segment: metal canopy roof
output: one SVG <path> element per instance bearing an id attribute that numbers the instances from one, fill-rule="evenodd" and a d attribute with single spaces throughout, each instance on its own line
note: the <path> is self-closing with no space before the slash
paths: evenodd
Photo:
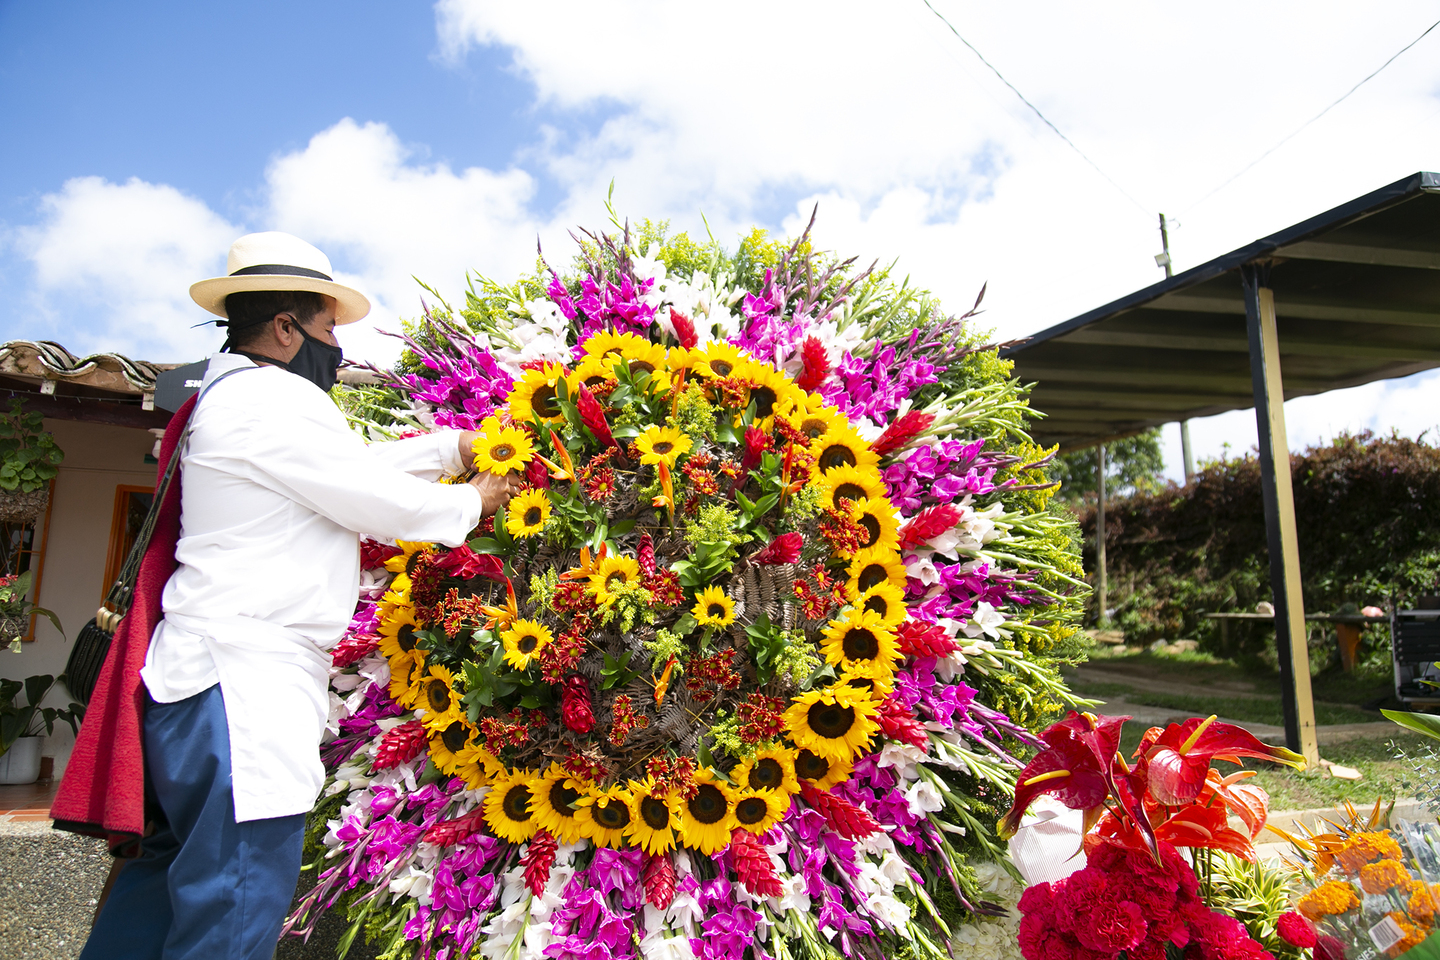
<path id="1" fill-rule="evenodd" d="M 1015 376 L 1035 385 L 1030 404 L 1048 416 L 1032 427 L 1038 441 L 1075 450 L 1161 424 L 1255 405 L 1240 268 L 1251 261 L 1271 261 L 1285 399 L 1401 376 L 1440 366 L 1440 174 L 1420 172 L 1192 269 L 1041 332 L 1001 354 L 1015 360 Z"/>

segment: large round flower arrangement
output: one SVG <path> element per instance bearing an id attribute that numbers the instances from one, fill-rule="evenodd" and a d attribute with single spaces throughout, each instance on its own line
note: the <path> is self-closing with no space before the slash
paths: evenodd
<path id="1" fill-rule="evenodd" d="M 785 249 L 752 235 L 735 256 L 647 226 L 648 236 L 601 237 L 584 246 L 576 279 L 546 271 L 513 287 L 473 286 L 461 319 L 439 309 L 410 331 L 408 359 L 387 383 L 339 398 L 366 430 L 391 433 L 437 425 L 476 429 L 475 468 L 524 478 L 524 489 L 458 550 L 417 543 L 364 543 L 362 597 L 351 631 L 336 650 L 329 787 L 314 817 L 318 881 L 290 925 L 302 931 L 336 904 L 392 957 L 701 957 L 947 954 L 956 923 L 987 908 L 967 859 L 994 857 L 993 823 L 1013 792 L 1014 750 L 1036 741 L 1027 729 L 1068 697 L 1053 668 L 1073 642 L 1078 568 L 1064 522 L 1046 512 L 1042 454 L 1023 437 L 1023 400 L 997 360 L 923 294 L 813 252 L 805 237 Z"/>

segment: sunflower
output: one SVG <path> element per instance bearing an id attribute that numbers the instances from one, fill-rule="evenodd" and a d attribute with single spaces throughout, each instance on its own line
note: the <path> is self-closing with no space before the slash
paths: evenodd
<path id="1" fill-rule="evenodd" d="M 620 848 L 623 844 L 626 830 L 635 817 L 634 800 L 626 789 L 617 784 L 603 791 L 588 793 L 577 802 L 576 818 L 582 825 L 582 836 L 590 839 L 598 847 Z"/>
<path id="2" fill-rule="evenodd" d="M 866 592 L 883 583 L 889 583 L 902 590 L 907 580 L 907 574 L 896 549 L 880 547 L 863 550 L 854 555 L 848 567 L 848 591 L 859 594 Z"/>
<path id="3" fill-rule="evenodd" d="M 823 757 L 807 749 L 800 749 L 796 755 L 795 766 L 797 778 L 809 782 L 819 792 L 826 792 L 836 785 L 849 779 L 853 768 L 853 761 Z"/>
<path id="4" fill-rule="evenodd" d="M 720 587 L 711 584 L 697 594 L 692 614 L 700 625 L 722 627 L 727 626 L 735 620 L 735 600 L 725 595 Z"/>
<path id="5" fill-rule="evenodd" d="M 543 648 L 553 640 L 553 632 L 538 621 L 517 619 L 500 636 L 505 651 L 504 660 L 518 671 L 526 669 Z"/>
<path id="6" fill-rule="evenodd" d="M 393 573 L 408 575 L 412 573 L 419 556 L 426 553 L 434 552 L 435 548 L 433 544 L 420 542 L 397 541 L 397 545 L 403 552 L 386 560 L 384 564 L 385 569 Z"/>
<path id="7" fill-rule="evenodd" d="M 885 496 L 852 501 L 849 518 L 866 531 L 867 539 L 861 544 L 862 548 L 872 548 L 881 547 L 898 548 L 899 536 L 899 523 L 892 503 Z"/>
<path id="8" fill-rule="evenodd" d="M 692 439 L 677 428 L 651 425 L 635 442 L 637 447 L 641 452 L 641 464 L 654 465 L 662 462 L 672 469 L 679 455 L 688 452 L 692 446 Z"/>
<path id="9" fill-rule="evenodd" d="M 896 627 L 904 620 L 907 614 L 907 608 L 903 590 L 888 578 L 862 592 L 850 592 L 850 602 L 864 611 L 878 613 L 887 626 Z"/>
<path id="10" fill-rule="evenodd" d="M 884 482 L 874 468 L 866 469 L 847 465 L 834 468 L 824 473 L 816 472 L 813 482 L 819 485 L 827 503 L 837 509 L 841 508 L 841 501 L 845 499 L 857 502 L 868 498 L 875 499 L 884 497 L 887 491 Z"/>
<path id="11" fill-rule="evenodd" d="M 498 776 L 483 801 L 484 818 L 493 833 L 501 839 L 513 843 L 525 842 L 533 837 L 539 825 L 537 820 L 531 812 L 532 787 L 537 781 L 534 772 L 526 769 L 518 769 Z"/>
<path id="12" fill-rule="evenodd" d="M 635 559 L 621 556 L 608 556 L 599 566 L 598 570 L 588 578 L 598 603 L 607 604 L 614 598 L 613 587 L 625 584 L 638 583 L 640 579 L 640 571 L 638 563 Z"/>
<path id="13" fill-rule="evenodd" d="M 860 750 L 867 746 L 879 728 L 875 719 L 879 707 L 863 692 L 847 686 L 835 685 L 828 688 L 808 691 L 795 697 L 783 716 L 790 740 L 797 746 L 829 759 L 852 760 Z"/>
<path id="14" fill-rule="evenodd" d="M 796 751 L 785 746 L 776 746 L 756 752 L 734 769 L 731 775 L 740 788 L 748 790 L 771 790 L 787 794 L 798 791 L 798 782 L 795 770 Z"/>
<path id="15" fill-rule="evenodd" d="M 469 743 L 478 733 L 477 729 L 462 716 L 449 713 L 450 721 L 441 729 L 431 731 L 429 738 L 429 748 L 430 756 L 436 767 L 444 774 L 454 775 L 464 761 L 464 753 Z"/>
<path id="16" fill-rule="evenodd" d="M 389 658 L 390 672 L 388 692 L 392 700 L 401 706 L 407 708 L 412 708 L 420 691 L 418 682 L 424 675 L 424 657 L 418 650 Z"/>
<path id="17" fill-rule="evenodd" d="M 817 440 L 838 424 L 844 424 L 846 420 L 836 407 L 820 405 L 812 409 L 809 403 L 797 403 L 783 414 L 795 429 L 813 441 Z"/>
<path id="18" fill-rule="evenodd" d="M 558 763 L 552 763 L 549 769 L 532 783 L 530 807 L 539 827 L 544 828 L 562 844 L 576 843 L 582 837 L 582 824 L 577 818 L 576 802 L 581 799 L 580 782 L 574 779 Z"/>
<path id="19" fill-rule="evenodd" d="M 733 792 L 733 815 L 735 824 L 741 828 L 756 834 L 764 834 L 784 817 L 791 804 L 790 794 L 767 790 L 745 790 Z"/>
<path id="20" fill-rule="evenodd" d="M 551 506 L 548 496 L 543 490 L 531 488 L 523 491 L 512 499 L 507 507 L 506 530 L 514 537 L 529 537 L 541 532 L 551 513 Z"/>
<path id="21" fill-rule="evenodd" d="M 840 671 L 838 682 L 859 691 L 877 704 L 882 704 L 894 689 L 894 664 L 875 661 L 867 663 L 856 663 L 848 664 Z"/>
<path id="22" fill-rule="evenodd" d="M 515 427 L 502 426 L 497 417 L 486 417 L 481 424 L 481 434 L 473 441 L 474 465 L 477 470 L 486 471 L 502 476 L 512 471 L 522 472 L 525 466 L 534 457 L 533 441 L 525 431 Z"/>
<path id="23" fill-rule="evenodd" d="M 508 409 L 513 420 L 520 423 L 536 420 L 551 423 L 563 420 L 563 412 L 560 405 L 561 383 L 565 382 L 567 396 L 570 386 L 564 367 L 557 363 L 545 363 L 541 369 L 523 370 L 523 377 L 512 386 Z"/>
<path id="24" fill-rule="evenodd" d="M 752 382 L 748 399 L 755 405 L 755 419 L 758 424 L 773 417 L 778 409 L 788 409 L 803 398 L 804 394 L 789 377 L 767 364 L 762 364 L 751 361 L 738 366 L 734 375 Z"/>
<path id="25" fill-rule="evenodd" d="M 504 774 L 505 770 L 504 765 L 489 750 L 473 741 L 458 756 L 461 761 L 455 774 L 464 781 L 468 789 L 474 790 L 494 784 L 496 777 Z"/>
<path id="26" fill-rule="evenodd" d="M 377 647 L 381 653 L 391 659 L 417 651 L 417 637 L 416 632 L 420 625 L 414 614 L 414 609 L 408 604 L 398 605 L 382 620 L 379 628 L 380 636 Z"/>
<path id="27" fill-rule="evenodd" d="M 846 421 L 840 418 L 825 433 L 812 441 L 810 451 L 817 459 L 816 469 L 822 473 L 843 467 L 854 467 L 862 469 L 875 468 L 879 462 L 879 457 L 873 451 L 870 444 Z"/>
<path id="28" fill-rule="evenodd" d="M 635 334 L 617 334 L 610 330 L 601 330 L 594 333 L 580 345 L 585 358 L 593 357 L 599 360 L 605 360 L 612 364 L 621 354 L 623 348 L 632 337 L 646 343 L 650 341 Z M 613 380 L 613 373 L 609 376 Z"/>
<path id="29" fill-rule="evenodd" d="M 628 785 L 634 815 L 624 830 L 625 837 L 651 855 L 659 855 L 677 846 L 678 801 L 674 794 L 658 795 L 654 793 L 654 780 L 648 779 L 643 782 L 630 781 Z"/>
<path id="30" fill-rule="evenodd" d="M 433 729 L 440 723 L 439 718 L 452 714 L 460 703 L 453 686 L 454 676 L 450 669 L 437 665 L 430 665 L 425 675 L 418 680 L 419 688 L 415 705 L 426 712 L 426 727 Z"/>
<path id="31" fill-rule="evenodd" d="M 712 341 L 699 350 L 698 362 L 694 368 L 696 373 L 706 378 L 726 378 L 732 376 L 737 366 L 750 360 L 749 355 L 726 341 Z"/>
<path id="32" fill-rule="evenodd" d="M 573 376 L 577 385 L 582 383 L 592 390 L 603 383 L 609 381 L 613 382 L 616 378 L 614 367 L 619 358 L 608 356 L 592 356 L 586 355 L 577 366 Z"/>
<path id="33" fill-rule="evenodd" d="M 394 610 L 400 607 L 410 607 L 412 583 L 408 575 L 399 572 L 392 580 L 379 601 L 378 612 L 379 616 L 382 620 L 390 616 Z"/>
<path id="34" fill-rule="evenodd" d="M 893 672 L 894 664 L 900 658 L 895 632 L 887 625 L 879 614 L 859 608 L 852 608 L 832 622 L 825 631 L 821 651 L 829 663 L 843 669 L 858 665 L 878 664 Z"/>
<path id="35" fill-rule="evenodd" d="M 678 380 L 682 373 L 687 380 L 696 375 L 696 369 L 705 359 L 699 351 L 677 346 L 669 349 L 666 356 L 666 369 Z"/>
<path id="36" fill-rule="evenodd" d="M 735 826 L 733 794 L 729 786 L 715 777 L 707 767 L 696 774 L 696 792 L 691 798 L 679 800 L 681 834 L 685 845 L 711 856 L 729 844 L 731 832 Z"/>
<path id="37" fill-rule="evenodd" d="M 666 348 L 638 335 L 629 334 L 623 336 L 619 348 L 619 354 L 627 362 L 632 378 L 638 378 L 641 373 L 649 374 L 655 382 L 668 384 L 669 380 Z"/>

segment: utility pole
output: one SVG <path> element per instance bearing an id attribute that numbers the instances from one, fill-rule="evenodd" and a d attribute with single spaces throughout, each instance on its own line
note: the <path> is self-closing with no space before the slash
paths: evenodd
<path id="1" fill-rule="evenodd" d="M 1106 549 L 1106 520 L 1105 515 L 1106 493 L 1106 469 L 1105 444 L 1098 445 L 1096 537 L 1096 556 L 1098 595 L 1097 628 L 1108 622 L 1108 595 Z"/>
<path id="2" fill-rule="evenodd" d="M 1185 481 L 1187 487 L 1192 481 L 1194 473 L 1192 452 L 1188 420 L 1180 422 L 1182 453 Z M 1169 250 L 1167 221 L 1164 214 L 1160 212 L 1159 217 L 1160 231 L 1162 239 L 1162 253 L 1155 257 L 1156 263 L 1164 269 L 1167 279 L 1173 276 L 1172 262 Z"/>

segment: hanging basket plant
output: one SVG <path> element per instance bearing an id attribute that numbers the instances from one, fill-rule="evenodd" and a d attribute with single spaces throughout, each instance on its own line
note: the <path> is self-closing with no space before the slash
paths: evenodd
<path id="1" fill-rule="evenodd" d="M 0 521 L 25 522 L 37 520 L 44 514 L 49 501 L 50 482 L 56 475 L 65 455 L 51 435 L 42 431 L 43 417 L 39 412 L 24 412 L 21 399 L 11 399 L 9 411 L 0 415 Z"/>

